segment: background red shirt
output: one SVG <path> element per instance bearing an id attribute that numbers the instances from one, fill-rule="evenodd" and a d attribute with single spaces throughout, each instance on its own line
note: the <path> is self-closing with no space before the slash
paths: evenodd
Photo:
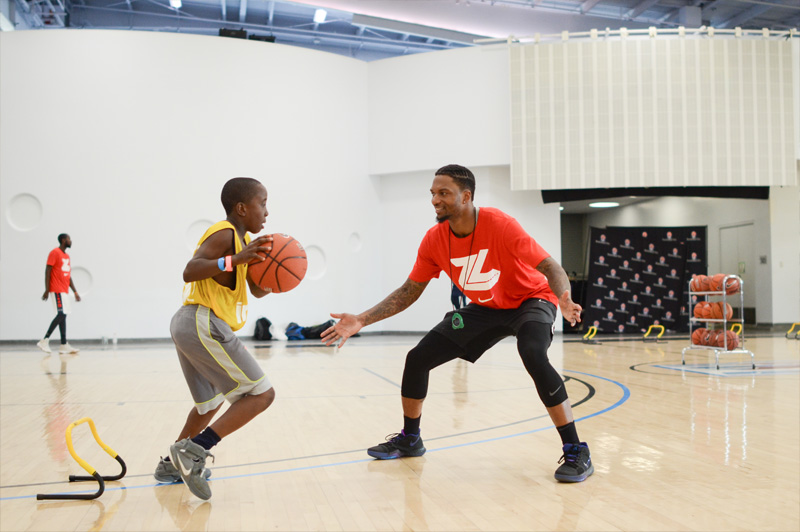
<path id="1" fill-rule="evenodd" d="M 463 238 L 458 238 L 453 235 L 447 222 L 440 223 L 428 230 L 419 247 L 417 259 L 409 277 L 414 282 L 426 282 L 439 277 L 440 272 L 444 271 L 466 296 L 476 304 L 499 309 L 518 308 L 523 301 L 532 298 L 545 299 L 558 306 L 557 298 L 550 289 L 546 277 L 536 269 L 540 262 L 550 256 L 520 225 L 514 218 L 495 208 L 484 207 L 479 209 L 477 226 L 472 234 Z"/>
<path id="2" fill-rule="evenodd" d="M 52 292 L 64 293 L 69 292 L 70 278 L 71 272 L 70 257 L 58 247 L 52 250 L 48 256 L 47 265 L 52 266 L 49 283 L 49 291 Z"/>

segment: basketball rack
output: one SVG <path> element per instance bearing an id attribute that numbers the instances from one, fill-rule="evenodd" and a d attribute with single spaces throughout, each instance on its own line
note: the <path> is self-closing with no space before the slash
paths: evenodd
<path id="1" fill-rule="evenodd" d="M 719 291 L 693 291 L 690 280 L 688 286 L 688 309 L 692 308 L 692 296 L 705 297 L 706 301 L 710 296 L 722 296 L 723 308 L 728 299 L 728 295 L 725 289 L 729 280 L 739 280 L 738 301 L 740 318 L 728 320 L 723 312 L 723 319 L 699 318 L 689 317 L 689 338 L 690 345 L 682 349 L 682 365 L 685 365 L 685 356 L 687 351 L 694 350 L 710 350 L 714 351 L 716 369 L 720 370 L 719 358 L 720 354 L 750 354 L 752 369 L 756 369 L 753 352 L 744 348 L 745 337 L 743 328 L 744 316 L 743 312 L 744 304 L 743 298 L 744 288 L 744 282 L 738 275 L 726 275 L 723 280 L 722 285 L 723 289 Z M 739 335 L 740 347 L 728 349 L 727 335 L 723 346 L 707 346 L 693 344 L 691 339 L 694 325 L 698 323 L 721 323 L 723 331 L 727 329 L 727 324 L 731 323 L 730 330 L 735 332 Z"/>

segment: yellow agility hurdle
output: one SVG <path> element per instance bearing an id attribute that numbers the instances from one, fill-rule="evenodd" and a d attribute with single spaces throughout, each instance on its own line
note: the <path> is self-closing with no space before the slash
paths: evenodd
<path id="1" fill-rule="evenodd" d="M 590 326 L 587 332 L 583 337 L 582 342 L 589 344 L 599 344 L 600 342 L 594 338 L 598 331 L 597 327 L 593 326 Z"/>
<path id="2" fill-rule="evenodd" d="M 665 333 L 665 329 L 663 325 L 654 324 L 649 326 L 642 339 L 646 342 L 658 342 L 663 334 Z M 653 337 L 649 337 L 650 333 L 655 329 L 661 329 L 657 336 Z"/>
<path id="3" fill-rule="evenodd" d="M 800 322 L 794 322 L 788 332 L 786 334 L 786 338 L 790 339 L 794 338 L 795 339 L 799 339 L 800 341 Z M 793 330 L 794 332 L 795 327 L 799 327 L 797 332 L 793 337 L 792 334 Z"/>
<path id="4" fill-rule="evenodd" d="M 120 456 L 100 439 L 94 423 L 92 419 L 88 417 L 84 417 L 73 423 L 68 426 L 65 434 L 67 446 L 71 455 L 78 463 L 91 476 L 83 476 L 69 475 L 69 482 L 95 480 L 100 484 L 97 492 L 93 494 L 37 494 L 37 500 L 69 499 L 90 500 L 97 498 L 104 492 L 105 486 L 105 481 L 112 481 L 121 479 L 125 475 L 127 470 L 126 465 Z M 112 476 L 102 476 L 90 465 L 75 452 L 72 440 L 72 429 L 83 423 L 88 423 L 95 440 L 111 457 L 116 459 L 121 466 L 121 471 L 118 475 Z"/>
<path id="5" fill-rule="evenodd" d="M 742 333 L 743 328 L 741 323 L 732 323 L 730 329 L 731 331 L 738 335 Z"/>

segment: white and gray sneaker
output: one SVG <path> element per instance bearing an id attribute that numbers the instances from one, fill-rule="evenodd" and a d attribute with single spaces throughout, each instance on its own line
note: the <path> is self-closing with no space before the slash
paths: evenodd
<path id="1" fill-rule="evenodd" d="M 161 457 L 154 474 L 154 478 L 161 483 L 170 483 L 183 482 L 180 473 L 171 460 L 165 459 Z M 205 478 L 208 479 L 211 475 L 211 470 L 207 468 L 205 470 Z"/>
<path id="2" fill-rule="evenodd" d="M 51 353 L 52 351 L 49 345 L 49 339 L 47 338 L 43 338 L 36 344 L 40 349 L 46 353 Z"/>
<path id="3" fill-rule="evenodd" d="M 207 480 L 205 464 L 207 457 L 215 458 L 211 453 L 190 439 L 186 438 L 171 445 L 170 450 L 171 461 L 178 470 L 183 481 L 194 495 L 204 500 L 208 500 L 211 496 L 211 490 Z"/>

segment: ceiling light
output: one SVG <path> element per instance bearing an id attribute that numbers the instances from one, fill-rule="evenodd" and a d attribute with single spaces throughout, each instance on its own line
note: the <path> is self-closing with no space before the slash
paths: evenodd
<path id="1" fill-rule="evenodd" d="M 589 207 L 596 208 L 609 208 L 618 207 L 620 203 L 614 202 L 594 202 L 589 204 Z"/>
<path id="2" fill-rule="evenodd" d="M 564 210 L 564 207 L 563 206 L 559 206 L 559 210 L 562 211 Z"/>
<path id="3" fill-rule="evenodd" d="M 318 24 L 320 23 L 324 23 L 326 19 L 327 15 L 327 11 L 323 9 L 316 9 L 315 13 L 314 14 L 313 21 Z"/>
<path id="4" fill-rule="evenodd" d="M 182 6 L 182 0 L 169 0 L 170 6 L 176 9 L 180 9 Z"/>

